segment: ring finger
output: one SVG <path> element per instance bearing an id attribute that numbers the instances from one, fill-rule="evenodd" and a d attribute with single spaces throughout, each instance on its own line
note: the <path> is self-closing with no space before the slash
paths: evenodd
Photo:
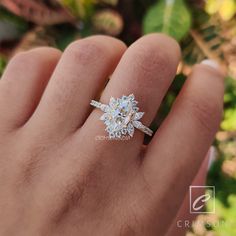
<path id="1" fill-rule="evenodd" d="M 113 74 L 100 99 L 102 103 L 108 104 L 111 97 L 117 98 L 125 95 L 134 94 L 136 99 L 139 103 L 140 111 L 144 111 L 146 114 L 142 120 L 143 124 L 148 125 L 151 123 L 164 96 L 175 75 L 180 56 L 180 52 L 178 44 L 172 39 L 167 36 L 160 34 L 152 34 L 143 37 L 130 46 L 123 56 L 121 60 Z M 110 155 L 111 153 L 125 156 L 137 153 L 143 141 L 143 134 L 140 132 L 135 132 L 134 136 L 131 140 L 124 142 L 108 141 L 104 140 L 101 145 L 94 145 L 98 151 L 98 147 L 103 150 L 106 145 L 106 155 Z M 102 113 L 99 109 L 95 109 L 91 114 L 80 131 L 88 133 L 87 131 L 90 130 L 89 135 L 84 135 L 91 141 L 91 135 L 94 137 L 102 135 L 107 136 L 103 122 L 99 121 Z"/>

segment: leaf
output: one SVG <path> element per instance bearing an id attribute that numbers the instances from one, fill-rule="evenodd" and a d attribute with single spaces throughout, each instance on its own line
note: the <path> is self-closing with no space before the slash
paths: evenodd
<path id="1" fill-rule="evenodd" d="M 0 80 L 1 78 L 1 77 L 5 68 L 7 63 L 5 57 L 4 57 L 0 55 Z"/>
<path id="2" fill-rule="evenodd" d="M 179 41 L 187 34 L 190 28 L 191 24 L 191 17 L 190 13 L 185 4 L 183 0 L 161 0 L 156 4 L 149 9 L 146 14 L 143 21 L 143 31 L 145 35 L 152 32 L 162 32 L 167 34 L 173 37 Z"/>
<path id="3" fill-rule="evenodd" d="M 222 21 L 219 16 L 220 15 L 216 15 L 211 17 L 208 21 L 198 26 L 198 28 L 191 30 L 189 36 L 185 38 L 181 45 L 182 45 L 183 64 L 182 71 L 187 76 L 191 71 L 191 66 L 196 63 L 200 63 L 204 59 L 208 59 L 215 60 L 220 65 L 222 70 L 227 73 L 230 77 L 236 78 L 236 70 L 235 64 L 236 58 L 235 49 L 236 37 L 234 37 L 236 30 L 236 22 L 235 18 L 230 21 Z"/>

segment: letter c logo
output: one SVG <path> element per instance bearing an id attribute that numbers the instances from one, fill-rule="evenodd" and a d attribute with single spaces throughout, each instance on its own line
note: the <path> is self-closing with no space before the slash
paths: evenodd
<path id="1" fill-rule="evenodd" d="M 194 210 L 195 211 L 199 211 L 200 209 L 204 207 L 204 203 L 208 201 L 211 197 L 210 194 L 205 194 L 203 195 L 202 195 L 195 199 L 195 201 L 193 202 L 192 206 Z"/>

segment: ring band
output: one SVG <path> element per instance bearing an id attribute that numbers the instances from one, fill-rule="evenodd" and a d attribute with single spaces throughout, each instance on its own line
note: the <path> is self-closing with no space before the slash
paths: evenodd
<path id="1" fill-rule="evenodd" d="M 111 97 L 108 105 L 102 103 L 94 100 L 91 101 L 90 105 L 103 111 L 105 113 L 101 116 L 100 120 L 102 120 L 106 126 L 106 130 L 109 134 L 109 138 L 121 138 L 127 136 L 133 137 L 134 132 L 134 128 L 135 128 L 150 136 L 153 136 L 153 131 L 141 123 L 140 119 L 144 116 L 144 112 L 139 112 L 138 103 L 135 99 L 134 95 L 130 94 L 129 96 L 123 96 L 120 98 L 114 99 L 116 98 Z"/>

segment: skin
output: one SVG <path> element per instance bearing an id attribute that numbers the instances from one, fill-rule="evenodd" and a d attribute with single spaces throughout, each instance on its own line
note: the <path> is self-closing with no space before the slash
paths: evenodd
<path id="1" fill-rule="evenodd" d="M 143 133 L 136 130 L 133 138 L 125 141 L 96 140 L 97 135 L 107 135 L 104 125 L 99 119 L 103 112 L 93 108 L 89 105 L 91 99 L 96 99 L 107 104 L 111 96 L 118 97 L 134 93 L 141 111 L 146 111 L 142 121 L 147 127 L 152 122 L 164 96 L 175 75 L 180 56 L 180 48 L 173 39 L 161 34 L 151 34 L 138 40 L 127 49 L 125 45 L 117 39 L 105 36 L 94 36 L 74 42 L 63 52 L 52 48 L 38 48 L 16 55 L 9 64 L 0 82 L 0 235 L 14 236 L 43 235 L 43 236 L 78 235 L 125 235 L 181 235 L 174 223 L 178 217 L 186 216 L 187 199 L 186 194 L 191 183 L 203 183 L 206 171 L 206 164 L 203 160 L 213 140 L 221 119 L 224 88 L 222 76 L 220 72 L 207 65 L 196 65 L 177 98 L 170 113 L 154 136 L 150 144 L 143 149 Z M 107 84 L 107 79 L 112 73 L 111 79 Z"/>

